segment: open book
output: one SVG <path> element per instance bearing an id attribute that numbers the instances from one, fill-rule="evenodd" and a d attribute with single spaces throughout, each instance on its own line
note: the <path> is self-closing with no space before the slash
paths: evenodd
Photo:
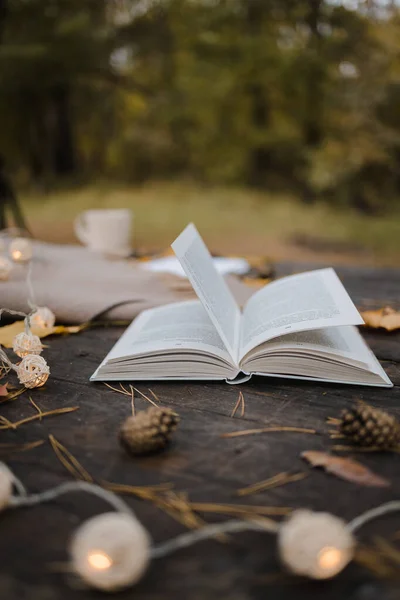
<path id="1" fill-rule="evenodd" d="M 323 269 L 290 276 L 269 284 L 252 295 L 241 310 L 222 276 L 215 269 L 211 256 L 195 227 L 191 223 L 171 245 L 199 299 L 145 310 L 129 327 L 91 377 L 91 381 L 132 380 L 215 380 L 224 379 L 232 383 L 239 383 L 250 378 L 252 374 L 354 384 L 392 387 L 391 382 L 355 326 L 364 322 L 333 269 Z"/>

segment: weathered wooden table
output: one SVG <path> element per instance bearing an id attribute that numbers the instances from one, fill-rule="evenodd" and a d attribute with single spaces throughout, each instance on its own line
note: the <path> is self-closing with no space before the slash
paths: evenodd
<path id="1" fill-rule="evenodd" d="M 299 458 L 303 450 L 329 450 L 331 443 L 325 418 L 337 415 L 359 398 L 390 411 L 400 417 L 400 333 L 365 332 L 365 337 L 396 385 L 392 390 L 257 378 L 239 387 L 245 396 L 246 410 L 243 418 L 230 416 L 238 395 L 238 388 L 221 383 L 198 384 L 170 383 L 149 384 L 164 405 L 172 407 L 180 413 L 182 420 L 173 445 L 166 453 L 139 459 L 130 458 L 118 447 L 117 434 L 120 424 L 131 411 L 130 400 L 100 384 L 89 384 L 88 378 L 122 330 L 99 328 L 75 336 L 49 339 L 46 354 L 53 373 L 46 387 L 31 394 L 42 410 L 78 405 L 76 412 L 26 424 L 14 431 L 2 431 L 0 449 L 2 457 L 33 493 L 72 479 L 56 457 L 49 443 L 25 452 L 7 454 L 4 443 L 23 443 L 47 438 L 51 433 L 75 456 L 95 479 L 139 486 L 172 482 L 176 491 L 185 493 L 191 502 L 303 507 L 328 511 L 347 519 L 381 503 L 400 498 L 400 456 L 396 454 L 355 454 L 356 458 L 391 481 L 390 488 L 366 488 L 340 480 L 319 470 L 312 470 Z M 363 567 L 353 563 L 333 581 L 315 582 L 299 580 L 282 573 L 277 560 L 274 536 L 254 532 L 233 535 L 228 543 L 211 540 L 154 562 L 144 579 L 133 589 L 121 593 L 118 597 L 151 600 L 275 599 L 380 600 L 400 598 L 400 583 L 379 580 Z M 82 520 L 109 509 L 101 500 L 79 493 L 66 496 L 51 504 L 1 513 L 0 545 L 0 600 L 60 600 L 102 598 L 102 594 L 75 587 L 61 565 L 67 561 L 68 539 Z M 400 271 L 340 268 L 338 272 L 358 307 L 370 307 L 388 304 L 400 307 Z M 166 540 L 186 530 L 181 524 L 151 503 L 132 496 L 125 496 L 156 542 Z M 297 472 L 302 470 L 311 472 L 304 480 L 244 498 L 237 498 L 236 489 L 285 471 Z M 275 433 L 227 439 L 220 438 L 221 433 L 260 426 L 264 423 L 315 428 L 319 434 Z M 392 540 L 394 532 L 400 530 L 400 513 L 371 522 L 359 534 L 363 542 L 370 543 L 376 535 Z M 2 414 L 12 422 L 35 413 L 25 393 L 14 402 L 2 405 Z M 284 265 L 277 267 L 278 275 L 306 269 L 311 265 Z M 217 522 L 230 517 L 198 512 L 208 522 Z M 137 395 L 137 410 L 148 406 Z M 140 384 L 138 388 L 147 393 L 148 385 Z"/>

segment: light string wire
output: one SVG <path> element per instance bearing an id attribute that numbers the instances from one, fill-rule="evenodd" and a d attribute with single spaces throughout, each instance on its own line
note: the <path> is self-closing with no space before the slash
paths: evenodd
<path id="1" fill-rule="evenodd" d="M 367 511 L 360 515 L 355 518 L 347 524 L 348 529 L 352 532 L 354 532 L 359 529 L 367 523 L 372 520 L 381 516 L 383 516 L 392 512 L 396 512 L 400 511 L 400 500 L 389 502 Z"/>
<path id="2" fill-rule="evenodd" d="M 180 549 L 189 547 L 201 541 L 214 537 L 219 534 L 234 533 L 245 531 L 253 531 L 275 533 L 279 532 L 279 524 L 272 521 L 259 522 L 255 521 L 247 521 L 231 520 L 221 524 L 208 525 L 197 531 L 185 533 L 157 546 L 152 548 L 151 553 L 151 558 L 162 558 Z"/>
<path id="3" fill-rule="evenodd" d="M 33 264 L 33 260 L 30 260 L 28 266 L 27 271 L 26 282 L 28 290 L 28 298 L 27 303 L 32 312 L 36 311 L 38 307 L 36 302 L 36 298 L 32 280 Z"/>
<path id="4" fill-rule="evenodd" d="M 113 493 L 95 484 L 84 482 L 66 482 L 54 488 L 36 494 L 32 494 L 28 496 L 12 496 L 9 501 L 9 507 L 15 508 L 20 507 L 28 507 L 37 505 L 46 502 L 50 502 L 67 493 L 83 491 L 97 496 L 109 504 L 118 512 L 134 516 L 132 509 L 121 499 Z"/>

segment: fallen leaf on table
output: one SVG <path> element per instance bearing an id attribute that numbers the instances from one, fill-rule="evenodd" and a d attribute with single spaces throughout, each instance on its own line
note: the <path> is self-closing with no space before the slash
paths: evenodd
<path id="1" fill-rule="evenodd" d="M 385 307 L 380 309 L 361 312 L 361 315 L 363 318 L 367 327 L 376 328 L 383 328 L 389 331 L 393 331 L 400 328 L 400 311 L 395 310 L 390 307 Z"/>
<path id="2" fill-rule="evenodd" d="M 389 481 L 376 474 L 360 463 L 350 458 L 338 457 L 324 452 L 316 451 L 306 451 L 301 453 L 301 456 L 314 467 L 323 467 L 329 473 L 333 474 L 342 479 L 361 485 L 373 487 L 386 487 L 391 485 Z"/>
<path id="3" fill-rule="evenodd" d="M 0 386 L 0 397 L 8 396 L 8 392 L 9 394 L 7 387 L 8 384 L 6 383 L 1 385 Z"/>
<path id="4" fill-rule="evenodd" d="M 60 325 L 49 328 L 42 328 L 34 326 L 31 329 L 32 333 L 40 338 L 43 338 L 51 335 L 70 334 L 78 333 L 88 326 L 86 324 L 75 326 L 64 326 Z M 14 337 L 25 330 L 24 321 L 21 320 L 0 328 L 0 343 L 3 347 L 12 348 Z"/>

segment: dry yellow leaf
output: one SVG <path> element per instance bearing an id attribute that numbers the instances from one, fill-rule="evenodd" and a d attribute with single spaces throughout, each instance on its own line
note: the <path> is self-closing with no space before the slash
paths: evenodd
<path id="1" fill-rule="evenodd" d="M 390 307 L 385 307 L 380 309 L 368 311 L 360 312 L 365 322 L 365 325 L 372 328 L 383 328 L 388 331 L 392 331 L 400 329 L 400 311 L 395 310 Z"/>
<path id="2" fill-rule="evenodd" d="M 64 326 L 60 325 L 49 328 L 32 327 L 31 329 L 32 333 L 40 338 L 46 337 L 50 335 L 71 334 L 77 333 L 85 328 L 86 324 L 82 325 L 76 326 Z M 0 343 L 3 347 L 12 348 L 15 336 L 24 331 L 24 321 L 17 321 L 12 324 L 0 328 Z"/>

